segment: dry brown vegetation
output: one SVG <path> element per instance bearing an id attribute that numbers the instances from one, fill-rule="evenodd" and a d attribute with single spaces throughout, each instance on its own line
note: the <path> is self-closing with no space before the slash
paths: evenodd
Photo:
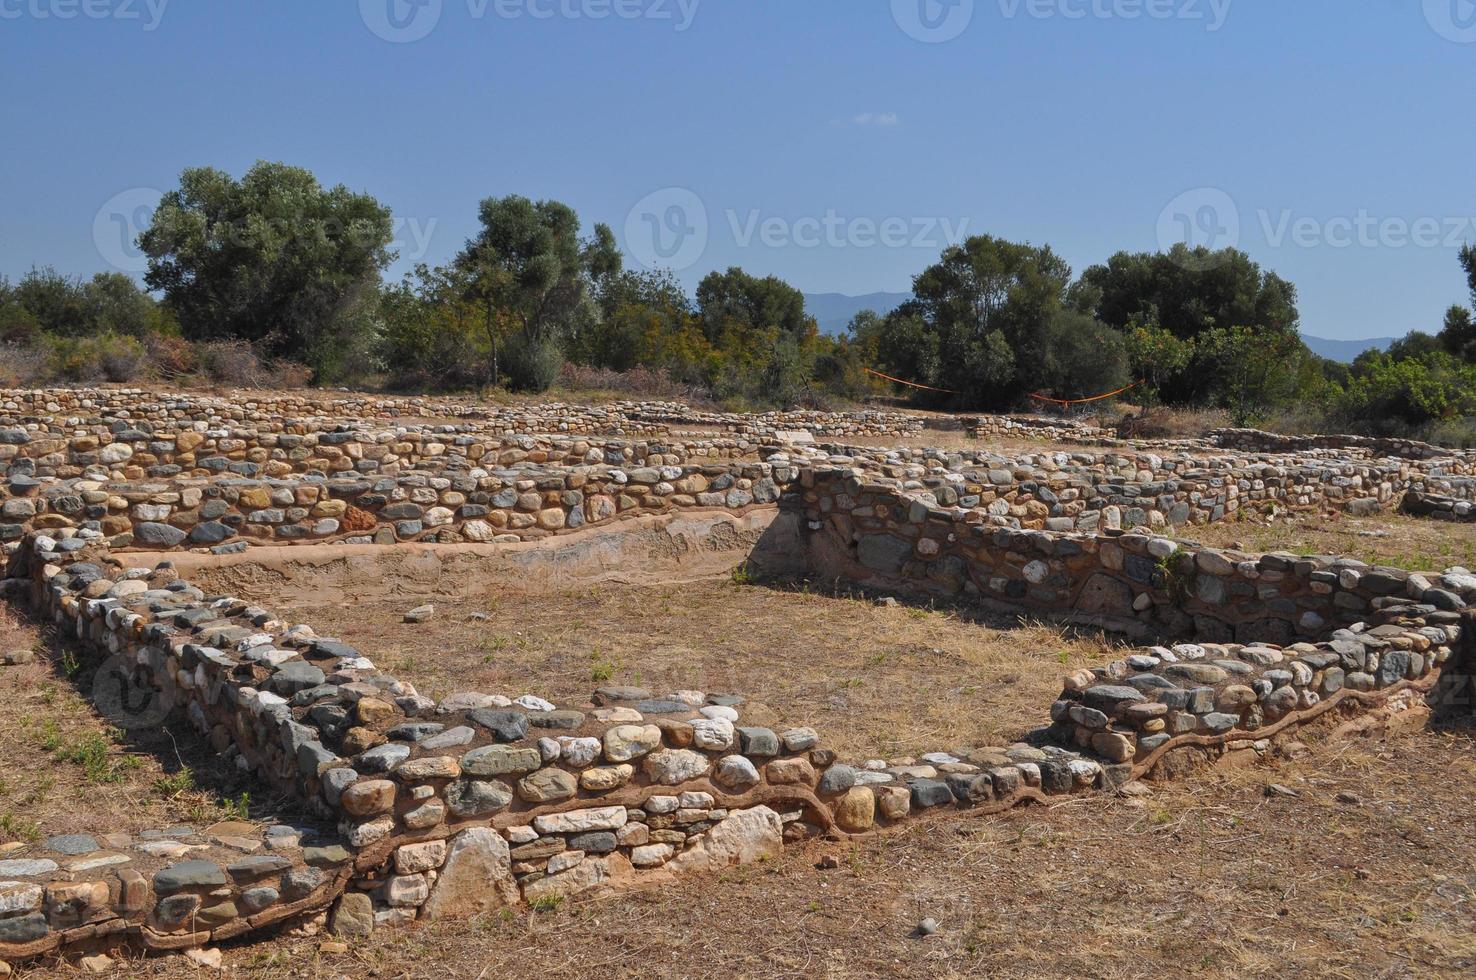
<path id="1" fill-rule="evenodd" d="M 294 603 L 291 595 L 245 591 L 324 634 L 338 636 L 370 654 L 379 666 L 410 679 L 432 697 L 469 689 L 515 696 L 528 692 L 562 703 L 583 703 L 600 684 L 640 685 L 660 694 L 682 689 L 740 693 L 749 699 L 744 717 L 781 727 L 811 725 L 824 735 L 829 746 L 851 757 L 890 757 L 957 745 L 1005 744 L 1040 723 L 1066 672 L 1113 657 L 1106 640 L 1093 634 L 1075 636 L 1041 624 L 1012 629 L 1003 617 L 984 624 L 953 610 L 879 606 L 869 600 L 788 588 L 711 581 L 658 587 L 593 589 L 534 597 L 505 593 L 455 600 L 408 593 L 389 600 Z M 437 618 L 423 625 L 404 624 L 403 613 L 424 601 L 436 602 Z M 240 580 L 196 574 L 196 581 L 227 583 L 240 594 Z"/>
<path id="2" fill-rule="evenodd" d="M 243 814 L 262 793 L 252 784 L 244 783 L 192 733 L 165 727 L 130 734 L 115 727 L 87 700 L 94 668 L 5 606 L 0 604 L 0 653 L 30 649 L 36 656 L 30 664 L 0 668 L 0 697 L 7 709 L 0 713 L 0 745 L 4 746 L 5 767 L 0 776 L 0 846 L 68 833 L 134 832 L 190 824 L 200 826 Z"/>
<path id="3" fill-rule="evenodd" d="M 1350 741 L 1309 733 L 1310 755 L 1261 768 L 1207 771 L 1138 799 L 1085 799 L 981 819 L 955 814 L 852 843 L 794 847 L 778 861 L 683 879 L 677 887 L 567 902 L 550 911 L 525 910 L 386 933 L 339 953 L 317 936 L 227 949 L 226 964 L 251 978 L 420 978 L 522 976 L 667 977 L 1073 976 L 1106 977 L 1469 976 L 1476 967 L 1476 815 L 1468 800 L 1476 765 L 1470 733 L 1459 730 Z M 129 965 L 138 974 L 174 977 L 197 975 L 178 957 Z M 925 916 L 939 920 L 938 933 L 923 939 L 913 931 Z M 1297 797 L 1266 796 L 1272 783 L 1292 789 Z M 815 867 L 826 856 L 838 859 L 830 871 Z"/>
<path id="4" fill-rule="evenodd" d="M 1369 518 L 1355 518 L 1342 514 L 1285 517 L 1270 521 L 1249 515 L 1241 521 L 1183 529 L 1179 536 L 1210 545 L 1254 552 L 1282 551 L 1300 555 L 1334 555 L 1411 570 L 1439 572 L 1456 565 L 1469 567 L 1476 563 L 1476 524 L 1460 524 L 1387 513 Z"/>

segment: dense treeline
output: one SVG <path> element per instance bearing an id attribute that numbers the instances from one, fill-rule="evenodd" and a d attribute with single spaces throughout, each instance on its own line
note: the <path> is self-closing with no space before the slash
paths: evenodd
<path id="1" fill-rule="evenodd" d="M 914 278 L 913 298 L 895 310 L 858 315 L 842 338 L 822 337 L 797 288 L 735 268 L 709 274 L 690 297 L 669 273 L 628 270 L 608 226 L 586 228 L 568 205 L 513 196 L 482 201 L 479 232 L 444 266 L 421 265 L 397 283 L 382 281 L 394 257 L 392 213 L 368 194 L 322 185 L 308 170 L 263 161 L 238 180 L 211 167 L 186 170 L 137 241 L 147 258 L 146 291 L 124 274 L 102 273 L 83 281 L 38 268 L 13 284 L 0 278 L 0 341 L 7 355 L 0 381 L 178 379 L 194 376 L 239 383 L 358 383 L 408 389 L 544 391 L 564 372 L 638 372 L 737 406 L 790 406 L 852 401 L 890 392 L 866 367 L 925 385 L 908 395 L 929 408 L 1004 410 L 1027 407 L 1031 393 L 1072 400 L 1133 386 L 1130 403 L 1224 409 L 1235 423 L 1409 433 L 1455 442 L 1476 437 L 1476 315 L 1454 306 L 1438 330 L 1411 333 L 1386 353 L 1369 352 L 1349 366 L 1316 357 L 1300 340 L 1296 287 L 1234 248 L 1215 252 L 1178 246 L 1165 253 L 1119 253 L 1077 275 L 1051 248 L 980 235 L 950 248 Z M 1476 305 L 1476 248 L 1459 255 Z"/>

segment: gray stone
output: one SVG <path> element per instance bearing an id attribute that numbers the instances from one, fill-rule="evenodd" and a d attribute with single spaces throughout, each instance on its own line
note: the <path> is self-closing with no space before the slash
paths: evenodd
<path id="1" fill-rule="evenodd" d="M 447 805 L 455 816 L 464 818 L 489 814 L 503 809 L 511 803 L 513 796 L 512 788 L 502 781 L 467 780 L 450 783 L 445 792 Z"/>
<path id="2" fill-rule="evenodd" d="M 375 923 L 373 901 L 367 893 L 351 892 L 341 897 L 330 919 L 329 928 L 334 935 L 343 938 L 367 938 L 373 934 Z"/>
<path id="3" fill-rule="evenodd" d="M 17 944 L 27 943 L 44 937 L 48 932 L 47 920 L 43 914 L 36 913 L 0 920 L 0 943 Z"/>
<path id="4" fill-rule="evenodd" d="M 98 842 L 93 837 L 86 835 L 64 835 L 46 839 L 45 845 L 47 849 L 71 856 L 80 856 L 90 854 L 100 849 Z"/>
<path id="5" fill-rule="evenodd" d="M 196 860 L 177 863 L 157 872 L 154 877 L 154 887 L 156 892 L 162 895 L 171 894 L 189 888 L 206 888 L 227 885 L 227 877 L 220 867 L 213 862 Z"/>
<path id="6" fill-rule="evenodd" d="M 822 795 L 838 795 L 846 792 L 855 786 L 858 774 L 856 769 L 850 766 L 842 764 L 837 764 L 829 767 L 821 776 L 817 784 L 816 791 Z"/>
<path id="7" fill-rule="evenodd" d="M 913 542 L 888 534 L 875 534 L 862 537 L 858 544 L 858 559 L 862 565 L 875 571 L 898 572 L 906 560 L 911 557 L 913 550 Z"/>
<path id="8" fill-rule="evenodd" d="M 484 708 L 471 711 L 466 717 L 475 724 L 490 731 L 497 741 L 507 743 L 518 741 L 527 735 L 529 727 L 528 716 L 523 712 L 512 710 Z"/>

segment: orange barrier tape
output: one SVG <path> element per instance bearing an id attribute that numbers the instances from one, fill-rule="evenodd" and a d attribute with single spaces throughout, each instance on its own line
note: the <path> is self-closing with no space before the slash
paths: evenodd
<path id="1" fill-rule="evenodd" d="M 919 384 L 892 377 L 870 369 L 866 367 L 865 372 L 874 376 L 914 388 L 942 393 L 958 394 L 959 392 L 949 389 L 943 389 Z"/>
<path id="2" fill-rule="evenodd" d="M 1066 406 L 1089 403 L 1108 399 L 1124 393 L 1142 385 L 1145 382 L 1140 380 L 1128 386 L 1107 394 L 1081 399 L 1069 400 L 1052 398 L 1037 394 L 1031 394 L 1027 397 L 1041 401 Z"/>

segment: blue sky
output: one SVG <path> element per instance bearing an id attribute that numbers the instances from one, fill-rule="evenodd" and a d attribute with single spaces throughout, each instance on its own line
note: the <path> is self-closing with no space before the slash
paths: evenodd
<path id="1" fill-rule="evenodd" d="M 0 126 L 0 272 L 14 278 L 36 263 L 79 274 L 138 263 L 122 237 L 186 165 L 213 165 L 238 174 L 259 158 L 285 160 L 379 197 L 400 217 L 398 274 L 414 259 L 443 262 L 473 233 L 480 198 L 511 193 L 558 198 L 615 229 L 632 261 L 675 262 L 689 287 L 709 270 L 734 265 L 781 276 L 808 292 L 902 291 L 951 237 L 982 232 L 1054 246 L 1078 271 L 1120 249 L 1152 250 L 1180 236 L 1241 247 L 1299 285 L 1305 332 L 1350 339 L 1436 328 L 1447 305 L 1467 299 L 1455 252 L 1476 235 L 1470 95 L 1476 76 L 1476 7 L 1468 0 L 980 0 L 622 0 L 305 0 L 209 3 L 180 0 L 0 0 Z"/>

